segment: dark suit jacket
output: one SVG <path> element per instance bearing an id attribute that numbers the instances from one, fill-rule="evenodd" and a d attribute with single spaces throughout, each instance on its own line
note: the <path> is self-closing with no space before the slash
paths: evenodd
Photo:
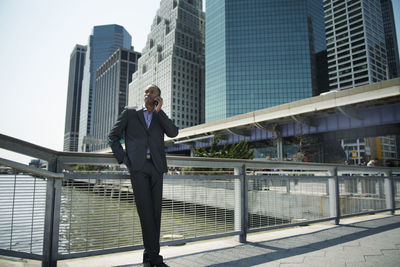
<path id="1" fill-rule="evenodd" d="M 174 137 L 178 135 L 178 129 L 162 110 L 159 112 L 153 111 L 152 120 L 148 129 L 144 118 L 143 109 L 137 110 L 130 108 L 125 108 L 118 118 L 114 126 L 110 132 L 108 138 L 112 151 L 119 163 L 125 163 L 130 171 L 137 171 L 142 169 L 146 159 L 147 147 L 149 147 L 152 160 L 157 170 L 161 173 L 167 172 L 167 167 L 164 144 L 164 134 L 170 137 Z M 125 139 L 125 152 L 123 149 L 120 142 L 121 139 Z"/>

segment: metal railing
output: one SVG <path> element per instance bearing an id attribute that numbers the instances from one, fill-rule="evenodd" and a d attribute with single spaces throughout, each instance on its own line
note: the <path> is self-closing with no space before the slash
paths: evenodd
<path id="1" fill-rule="evenodd" d="M 327 164 L 196 158 L 168 156 L 167 161 L 171 171 L 164 176 L 161 240 L 162 245 L 177 244 L 225 236 L 238 236 L 239 242 L 245 242 L 247 233 L 331 220 L 337 223 L 344 217 L 385 211 L 393 213 L 400 208 L 400 168 L 343 166 Z M 0 148 L 48 161 L 48 170 L 43 170 L 1 158 L 0 165 L 11 167 L 11 171 L 0 175 L 0 255 L 40 260 L 43 266 L 55 266 L 60 260 L 125 251 L 142 248 L 141 230 L 128 173 L 118 169 L 118 165 L 112 154 L 58 152 L 41 147 L 0 134 Z M 75 164 L 88 164 L 114 166 L 114 171 L 79 172 L 69 167 Z"/>

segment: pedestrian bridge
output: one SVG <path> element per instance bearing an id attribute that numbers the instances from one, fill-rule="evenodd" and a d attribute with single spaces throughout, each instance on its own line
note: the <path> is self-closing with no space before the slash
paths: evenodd
<path id="1" fill-rule="evenodd" d="M 178 136 L 174 138 L 166 138 L 169 152 L 189 151 L 194 148 L 201 146 L 209 146 L 216 134 L 223 136 L 222 145 L 236 143 L 245 138 L 250 143 L 274 138 L 279 140 L 285 137 L 314 134 L 322 134 L 325 139 L 358 138 L 377 136 L 394 135 L 400 133 L 400 78 L 394 79 L 344 90 L 325 93 L 317 96 L 244 114 L 222 120 L 206 123 L 192 127 L 181 129 Z"/>
<path id="2" fill-rule="evenodd" d="M 353 166 L 330 164 L 199 158 L 168 156 L 169 172 L 164 176 L 163 209 L 161 236 L 161 245 L 174 245 L 231 236 L 235 236 L 244 244 L 249 238 L 247 234 L 320 222 L 333 222 L 337 225 L 342 219 L 379 212 L 394 214 L 400 207 L 400 168 Z M 6 171 L 0 174 L 0 255 L 41 261 L 43 266 L 56 266 L 58 261 L 142 249 L 140 225 L 134 204 L 134 198 L 127 171 L 119 166 L 111 153 L 79 153 L 55 151 L 8 136 L 0 134 L 0 148 L 46 161 L 48 169 L 41 169 L 5 158 L 0 158 L 0 163 Z M 95 171 L 77 169 L 76 164 L 96 166 Z"/>

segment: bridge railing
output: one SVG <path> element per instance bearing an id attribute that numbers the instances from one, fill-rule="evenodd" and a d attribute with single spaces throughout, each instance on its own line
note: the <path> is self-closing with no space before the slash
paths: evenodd
<path id="1" fill-rule="evenodd" d="M 400 208 L 400 168 L 343 166 L 328 164 L 197 158 L 168 156 L 169 172 L 164 177 L 161 242 L 165 245 L 183 243 L 226 236 L 238 236 L 238 241 L 245 242 L 247 233 L 324 221 L 339 222 L 343 217 L 387 211 L 391 213 Z M 136 211 L 128 173 L 119 166 L 111 154 L 57 152 L 0 134 L 0 148 L 48 161 L 47 170 L 36 168 L 0 157 L 0 165 L 8 167 L 7 172 L 0 174 L 0 255 L 40 260 L 43 266 L 55 266 L 60 260 L 125 251 L 142 248 L 140 224 Z M 75 164 L 99 166 L 99 171 L 77 171 Z M 106 170 L 101 170 L 100 166 L 108 166 Z"/>

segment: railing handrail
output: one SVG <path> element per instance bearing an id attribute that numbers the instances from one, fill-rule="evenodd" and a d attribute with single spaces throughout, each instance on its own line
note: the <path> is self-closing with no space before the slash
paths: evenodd
<path id="1" fill-rule="evenodd" d="M 246 166 L 246 168 L 289 169 L 314 170 L 323 171 L 330 171 L 336 168 L 337 172 L 349 171 L 384 172 L 392 171 L 393 172 L 400 172 L 400 168 L 394 167 L 385 167 L 377 166 L 373 167 L 363 166 L 351 166 L 329 163 L 320 163 L 281 161 L 270 161 L 220 158 L 205 158 L 181 156 L 175 156 L 167 155 L 168 166 L 176 166 L 183 167 L 187 166 L 194 167 L 208 167 L 231 168 Z M 0 133 L 0 147 L 15 152 L 20 153 L 47 161 L 57 160 L 59 164 L 100 164 L 107 165 L 118 164 L 112 153 L 80 152 L 66 152 L 53 150 L 12 137 Z"/>
<path id="2" fill-rule="evenodd" d="M 27 165 L 13 161 L 5 159 L 0 157 L 0 165 L 8 166 L 17 170 L 38 176 L 48 178 L 64 178 L 64 174 L 62 173 L 57 173 L 42 169 Z"/>

